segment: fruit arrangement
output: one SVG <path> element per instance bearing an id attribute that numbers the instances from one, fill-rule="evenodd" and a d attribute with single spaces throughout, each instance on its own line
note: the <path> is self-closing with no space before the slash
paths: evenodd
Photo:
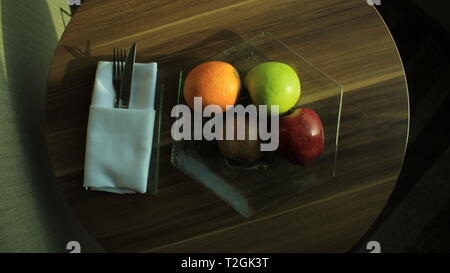
<path id="1" fill-rule="evenodd" d="M 279 115 L 279 146 L 278 150 L 281 155 L 292 163 L 307 166 L 324 151 L 324 132 L 322 123 L 318 114 L 311 109 L 298 107 L 302 91 L 299 77 L 294 69 L 287 64 L 279 62 L 262 62 L 251 69 L 245 74 L 244 85 L 250 98 L 250 103 L 256 106 L 266 105 L 269 111 L 273 105 L 278 106 L 278 113 L 271 113 Z M 218 105 L 222 111 L 226 111 L 226 105 L 234 105 L 238 102 L 241 95 L 241 82 L 238 71 L 230 64 L 218 61 L 211 61 L 200 64 L 190 71 L 185 80 L 183 91 L 184 98 L 189 107 L 194 108 L 194 97 L 202 97 L 202 107 L 209 105 Z M 261 141 L 248 139 L 248 120 L 244 120 L 246 131 L 244 140 L 218 140 L 219 149 L 226 158 L 255 162 L 263 156 L 259 145 Z"/>

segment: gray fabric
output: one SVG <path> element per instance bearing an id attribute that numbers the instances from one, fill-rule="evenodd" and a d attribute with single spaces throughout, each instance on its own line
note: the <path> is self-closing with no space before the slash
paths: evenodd
<path id="1" fill-rule="evenodd" d="M 81 242 L 81 251 L 96 251 L 101 250 L 79 225 L 57 189 L 48 158 L 43 129 L 43 108 L 48 70 L 56 44 L 64 29 L 64 25 L 69 18 L 65 13 L 70 13 L 66 0 L 36 0 L 30 1 L 0 0 L 0 35 L 2 39 L 0 46 L 0 214 L 0 252 L 68 252 L 65 245 L 70 241 L 75 240 Z"/>

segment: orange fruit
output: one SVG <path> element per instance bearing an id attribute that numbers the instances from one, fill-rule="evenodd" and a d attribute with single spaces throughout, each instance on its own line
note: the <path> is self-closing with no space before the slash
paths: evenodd
<path id="1" fill-rule="evenodd" d="M 206 105 L 214 104 L 220 106 L 224 112 L 227 105 L 234 105 L 238 99 L 241 85 L 241 82 L 237 70 L 231 65 L 225 62 L 217 61 L 208 61 L 197 66 L 189 72 L 185 80 L 184 85 L 183 93 L 186 103 L 194 110 L 194 97 L 202 97 L 202 110 Z"/>

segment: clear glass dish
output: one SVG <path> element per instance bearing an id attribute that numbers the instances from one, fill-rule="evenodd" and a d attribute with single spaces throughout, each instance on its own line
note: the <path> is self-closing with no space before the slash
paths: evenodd
<path id="1" fill-rule="evenodd" d="M 153 137 L 152 152 L 150 160 L 149 173 L 148 177 L 147 190 L 146 194 L 155 195 L 157 194 L 159 183 L 160 161 L 161 161 L 160 152 L 161 133 L 162 125 L 162 120 L 164 100 L 164 96 L 165 88 L 164 84 L 160 84 L 158 83 L 156 87 L 155 94 L 155 110 L 156 114 L 155 117 L 153 133 Z"/>
<path id="2" fill-rule="evenodd" d="M 182 140 L 173 142 L 171 160 L 172 164 L 184 173 L 197 181 L 213 192 L 245 217 L 249 217 L 263 210 L 273 206 L 285 200 L 331 180 L 335 173 L 338 145 L 340 113 L 342 103 L 343 89 L 341 85 L 318 69 L 269 33 L 262 33 L 254 38 L 247 40 L 203 61 L 212 60 L 229 62 L 237 69 L 242 80 L 248 70 L 262 62 L 269 61 L 276 61 L 286 63 L 295 69 L 301 79 L 302 94 L 297 104 L 303 107 L 311 108 L 318 113 L 323 123 L 325 135 L 325 148 L 323 154 L 307 167 L 292 164 L 275 152 L 266 152 L 263 158 L 254 163 L 244 163 L 232 161 L 225 158 L 219 150 L 216 141 L 194 141 Z M 183 73 L 181 71 L 178 90 L 178 103 L 182 103 Z M 241 101 L 246 101 L 246 90 L 242 90 Z M 196 64 L 193 64 L 187 71 Z"/>

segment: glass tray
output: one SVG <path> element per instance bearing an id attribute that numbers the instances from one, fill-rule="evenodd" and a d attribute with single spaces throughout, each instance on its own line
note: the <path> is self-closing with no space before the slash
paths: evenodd
<path id="1" fill-rule="evenodd" d="M 155 195 L 157 194 L 159 183 L 160 161 L 161 160 L 160 153 L 161 132 L 162 124 L 162 120 L 164 101 L 164 96 L 165 88 L 164 84 L 157 84 L 155 92 L 155 110 L 156 114 L 155 116 L 153 136 L 152 152 L 150 160 L 149 173 L 148 177 L 147 190 L 146 194 Z"/>
<path id="2" fill-rule="evenodd" d="M 182 140 L 173 142 L 171 160 L 172 164 L 184 173 L 197 181 L 213 192 L 246 218 L 271 207 L 285 200 L 331 180 L 335 173 L 338 145 L 340 113 L 342 103 L 343 89 L 341 85 L 318 69 L 269 33 L 262 33 L 254 38 L 243 42 L 201 62 L 209 60 L 224 61 L 233 65 L 238 71 L 242 80 L 249 69 L 262 62 L 269 61 L 276 61 L 286 63 L 295 69 L 300 77 L 302 93 L 297 105 L 310 108 L 317 112 L 321 118 L 324 127 L 325 139 L 325 148 L 323 154 L 307 167 L 291 164 L 275 152 L 266 152 L 262 159 L 252 164 L 240 164 L 226 159 L 219 150 L 216 141 L 196 141 Z M 178 103 L 185 103 L 181 100 L 184 75 L 181 71 L 178 89 Z M 244 85 L 239 103 L 244 104 L 249 100 Z M 192 64 L 187 71 L 196 65 Z"/>

